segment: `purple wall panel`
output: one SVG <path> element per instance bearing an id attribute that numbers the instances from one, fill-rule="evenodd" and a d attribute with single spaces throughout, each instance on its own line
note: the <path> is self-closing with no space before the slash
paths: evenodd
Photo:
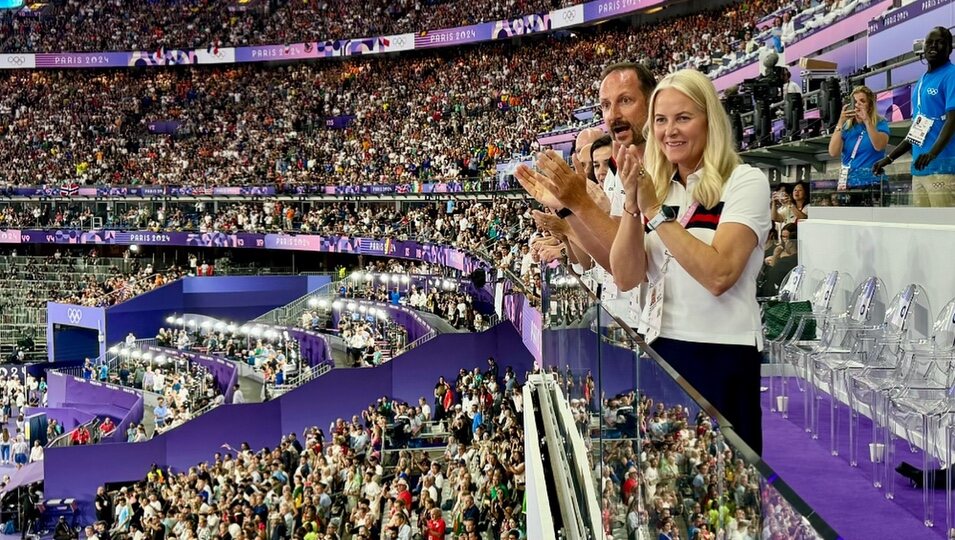
<path id="1" fill-rule="evenodd" d="M 66 396 L 66 380 L 70 377 L 53 371 L 47 371 L 47 382 L 48 386 L 47 395 L 47 404 L 51 407 L 59 407 L 65 402 Z"/>
<path id="2" fill-rule="evenodd" d="M 320 334 L 312 331 L 287 328 L 288 334 L 298 340 L 301 357 L 308 365 L 313 367 L 325 363 L 334 363 L 328 343 Z"/>
<path id="3" fill-rule="evenodd" d="M 484 371 L 487 367 L 487 358 L 494 355 L 502 374 L 506 366 L 511 365 L 522 382 L 526 372 L 532 370 L 534 359 L 524 347 L 520 336 L 510 323 L 503 323 L 483 333 L 443 334 L 404 354 L 398 360 L 389 363 L 394 369 L 391 396 L 413 403 L 422 396 L 431 401 L 438 376 L 443 375 L 453 380 L 460 368 L 471 369 L 477 367 Z M 448 358 L 448 351 L 453 351 L 453 362 Z"/>
<path id="4" fill-rule="evenodd" d="M 276 426 L 280 426 L 282 433 L 296 432 L 300 436 L 304 427 L 317 426 L 323 429 L 327 436 L 330 423 L 337 418 L 350 418 L 380 397 L 391 394 L 392 380 L 392 368 L 405 358 L 374 368 L 349 368 L 335 369 L 303 387 L 285 394 L 280 398 L 281 406 L 281 415 L 279 421 L 272 420 Z"/>
<path id="5" fill-rule="evenodd" d="M 106 339 L 109 346 L 125 339 L 129 332 L 140 338 L 155 337 L 160 327 L 165 326 L 165 318 L 172 313 L 182 313 L 184 309 L 183 302 L 183 280 L 177 280 L 164 286 L 111 307 L 106 310 L 107 323 L 106 328 Z"/>
<path id="6" fill-rule="evenodd" d="M 183 305 L 186 312 L 205 315 L 231 321 L 242 322 L 252 319 L 273 309 L 287 304 L 308 293 L 308 276 L 224 276 L 222 277 L 208 277 L 186 278 L 183 290 Z"/>
<path id="7" fill-rule="evenodd" d="M 151 463 L 162 463 L 166 452 L 166 439 L 158 438 L 144 443 L 134 444 L 117 444 L 63 447 L 46 449 L 44 463 L 44 497 L 49 498 L 75 498 L 80 505 L 81 521 L 90 523 L 96 518 L 92 503 L 97 487 L 107 482 L 114 482 L 144 479 Z"/>
<path id="8" fill-rule="evenodd" d="M 928 2 L 913 2 L 900 9 L 896 10 L 878 18 L 875 25 L 870 24 L 869 45 L 867 55 L 868 64 L 873 65 L 901 55 L 912 50 L 912 42 L 917 39 L 921 39 L 935 26 L 952 27 L 955 23 L 955 3 L 938 2 L 933 4 Z M 881 28 L 886 22 L 904 21 Z M 939 6 L 928 10 L 924 8 L 933 5 Z M 878 32 L 872 34 L 872 30 L 878 28 Z M 904 82 L 902 78 L 895 82 Z"/>
<path id="9" fill-rule="evenodd" d="M 211 461 L 215 452 L 224 451 L 221 444 L 227 444 L 237 449 L 242 442 L 248 442 L 253 450 L 265 447 L 273 448 L 277 445 L 283 434 L 279 420 L 284 403 L 280 400 L 262 403 L 220 406 L 192 421 L 175 428 L 162 436 L 166 441 L 167 453 L 161 462 L 180 470 L 193 466 L 202 461 Z M 315 402 L 312 395 L 312 408 Z"/>

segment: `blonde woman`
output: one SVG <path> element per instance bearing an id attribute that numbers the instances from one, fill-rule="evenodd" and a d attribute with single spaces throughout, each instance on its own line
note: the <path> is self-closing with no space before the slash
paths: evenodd
<path id="1" fill-rule="evenodd" d="M 844 107 L 838 124 L 832 134 L 828 149 L 830 157 L 842 159 L 838 187 L 840 191 L 856 188 L 864 188 L 879 185 L 881 177 L 872 173 L 874 164 L 885 157 L 885 149 L 889 141 L 889 123 L 876 112 L 876 97 L 872 90 L 865 86 L 857 86 L 852 91 L 849 104 Z"/>
<path id="2" fill-rule="evenodd" d="M 641 328 L 653 348 L 697 389 L 736 429 L 743 439 L 759 453 L 761 449 L 760 404 L 759 400 L 761 332 L 756 296 L 756 277 L 762 265 L 763 247 L 770 226 L 769 185 L 764 173 L 743 163 L 735 152 L 730 124 L 710 79 L 695 70 L 681 70 L 664 78 L 650 97 L 644 162 L 634 147 L 621 147 L 616 159 L 626 195 L 623 219 L 611 250 L 611 271 L 621 291 L 630 289 L 646 281 L 650 283 Z"/>

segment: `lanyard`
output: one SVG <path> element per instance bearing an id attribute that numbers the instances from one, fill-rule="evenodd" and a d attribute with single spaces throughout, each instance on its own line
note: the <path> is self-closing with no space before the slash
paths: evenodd
<path id="1" fill-rule="evenodd" d="M 917 110 L 918 108 L 917 114 L 921 114 L 922 93 L 922 89 L 924 81 L 925 73 L 920 78 L 918 88 L 916 92 L 917 102 Z"/>
<path id="2" fill-rule="evenodd" d="M 849 165 L 851 165 L 855 158 L 864 136 L 866 128 L 864 126 L 862 131 L 859 135 L 856 143 L 850 156 Z"/>
<path id="3" fill-rule="evenodd" d="M 694 202 L 687 210 L 683 217 L 679 221 L 681 225 L 685 228 L 696 211 L 699 206 L 699 202 Z M 670 261 L 675 257 L 667 250 L 665 250 L 665 261 L 661 268 L 661 274 L 666 275 Z"/>
<path id="4" fill-rule="evenodd" d="M 699 206 L 699 202 L 694 202 L 687 210 L 683 217 L 679 221 L 681 225 L 685 228 L 688 223 L 692 217 L 695 213 Z"/>

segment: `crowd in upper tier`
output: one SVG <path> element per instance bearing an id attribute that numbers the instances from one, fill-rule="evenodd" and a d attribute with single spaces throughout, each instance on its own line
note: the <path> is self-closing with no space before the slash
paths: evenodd
<path id="1" fill-rule="evenodd" d="M 14 11 L 5 13 L 0 24 L 0 37 L 4 42 L 2 52 L 141 50 L 221 47 L 268 43 L 285 43 L 387 35 L 458 26 L 546 12 L 556 8 L 577 4 L 582 0 L 522 0 L 465 2 L 461 0 L 397 1 L 374 0 L 357 4 L 341 0 L 258 0 L 250 2 L 235 0 L 152 0 L 144 2 L 123 2 L 119 0 L 53 0 L 40 10 L 39 16 L 17 16 Z"/>
<path id="2" fill-rule="evenodd" d="M 215 186 L 258 185 L 288 186 L 391 184 L 440 179 L 494 178 L 499 162 L 536 151 L 540 133 L 594 121 L 573 112 L 595 104 L 600 70 L 612 62 L 638 59 L 661 75 L 687 63 L 706 71 L 752 57 L 754 47 L 764 47 L 775 29 L 757 26 L 772 14 L 806 8 L 778 0 L 756 0 L 642 26 L 638 31 L 619 23 L 515 43 L 506 42 L 380 58 L 357 58 L 339 62 L 323 61 L 281 66 L 248 65 L 154 70 L 5 70 L 0 76 L 0 188 L 16 185 L 114 184 Z M 132 7 L 131 24 L 95 24 L 98 30 L 137 34 L 136 9 L 156 9 L 170 2 L 145 2 Z M 54 33 L 57 43 L 70 44 L 71 28 L 78 32 L 84 23 L 62 23 L 65 33 Z M 328 118 L 353 117 L 344 129 L 326 128 Z M 159 134 L 148 127 L 164 121 L 176 134 Z M 211 2 L 196 2 L 198 11 Z M 98 43 L 87 36 L 83 44 Z M 688 34 L 702 39 L 685 40 Z"/>

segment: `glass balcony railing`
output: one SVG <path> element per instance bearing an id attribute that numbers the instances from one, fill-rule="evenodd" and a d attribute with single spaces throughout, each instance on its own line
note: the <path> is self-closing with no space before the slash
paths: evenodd
<path id="1" fill-rule="evenodd" d="M 542 365 L 557 379 L 587 450 L 588 466 L 597 495 L 604 535 L 594 533 L 595 538 L 656 538 L 668 531 L 673 538 L 764 538 L 819 539 L 837 538 L 835 531 L 788 487 L 735 432 L 733 427 L 662 358 L 645 345 L 641 337 L 623 321 L 626 317 L 601 303 L 581 278 L 563 268 L 544 269 L 542 291 Z"/>

